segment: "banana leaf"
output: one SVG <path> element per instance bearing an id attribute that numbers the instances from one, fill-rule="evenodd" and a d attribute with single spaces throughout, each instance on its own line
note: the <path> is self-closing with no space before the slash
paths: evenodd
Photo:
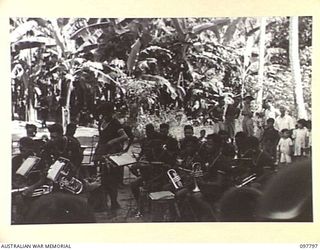
<path id="1" fill-rule="evenodd" d="M 16 43 L 13 44 L 12 47 L 14 51 L 18 51 L 26 49 L 30 49 L 40 47 L 46 44 L 44 43 L 43 43 L 36 41 L 29 41 L 25 40 L 27 41 L 20 41 Z"/>
<path id="2" fill-rule="evenodd" d="M 233 20 L 226 30 L 225 34 L 224 35 L 224 39 L 223 43 L 226 44 L 230 42 L 233 37 L 233 36 L 235 33 L 237 26 L 237 25 L 241 19 L 242 18 L 238 18 L 234 20 Z"/>
<path id="3" fill-rule="evenodd" d="M 11 32 L 10 36 L 10 40 L 12 43 L 16 42 L 24 36 L 27 32 L 32 30 L 33 29 L 37 26 L 37 22 L 33 20 L 32 20 L 18 26 L 16 29 Z"/>
<path id="4" fill-rule="evenodd" d="M 186 33 L 182 26 L 181 27 L 180 20 L 176 18 L 173 18 L 172 20 L 175 27 L 178 33 L 178 38 L 179 40 L 183 40 L 185 39 Z"/>
<path id="5" fill-rule="evenodd" d="M 197 34 L 198 34 L 206 30 L 211 30 L 215 33 L 218 38 L 220 37 L 218 29 L 220 27 L 226 25 L 230 23 L 230 20 L 228 19 L 220 19 L 222 20 L 218 20 L 213 23 L 208 23 L 197 25 L 192 28 L 192 33 Z"/>
<path id="6" fill-rule="evenodd" d="M 169 93 L 171 97 L 174 101 L 178 96 L 178 94 L 177 94 L 175 89 L 169 81 L 163 77 L 157 75 L 153 75 L 143 74 L 141 77 L 142 79 L 150 81 L 154 81 L 161 85 L 165 85 L 167 88 L 168 95 Z"/>
<path id="7" fill-rule="evenodd" d="M 139 37 L 133 45 L 132 44 L 131 51 L 127 60 L 127 69 L 129 73 L 130 74 L 131 74 L 133 69 L 134 69 L 135 64 L 138 57 L 141 46 L 141 42 Z"/>
<path id="8" fill-rule="evenodd" d="M 86 26 L 81 28 L 75 32 L 70 36 L 70 39 L 75 39 L 84 32 L 88 29 L 97 29 L 104 28 L 110 26 L 110 22 L 100 22 L 102 23 L 98 23 Z"/>

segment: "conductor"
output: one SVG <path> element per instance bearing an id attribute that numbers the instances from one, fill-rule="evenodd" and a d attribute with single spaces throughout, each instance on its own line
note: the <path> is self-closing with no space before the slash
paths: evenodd
<path id="1" fill-rule="evenodd" d="M 122 150 L 123 144 L 128 138 L 127 134 L 120 123 L 117 119 L 113 117 L 114 113 L 114 105 L 111 103 L 105 103 L 98 107 L 99 119 L 99 139 L 97 147 L 95 153 L 94 159 L 97 164 L 104 161 L 103 156 L 111 154 L 120 153 Z M 119 167 L 110 167 L 106 166 L 101 168 L 102 180 L 102 192 L 109 194 L 111 202 L 111 210 L 115 210 L 121 207 L 120 206 L 117 201 L 117 192 L 119 177 L 121 171 Z"/>

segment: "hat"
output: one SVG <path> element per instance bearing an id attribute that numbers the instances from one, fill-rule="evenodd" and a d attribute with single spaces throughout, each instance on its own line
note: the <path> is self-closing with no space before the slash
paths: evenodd
<path id="1" fill-rule="evenodd" d="M 244 97 L 244 100 L 249 99 L 251 101 L 255 99 L 251 96 L 249 95 L 248 95 Z"/>

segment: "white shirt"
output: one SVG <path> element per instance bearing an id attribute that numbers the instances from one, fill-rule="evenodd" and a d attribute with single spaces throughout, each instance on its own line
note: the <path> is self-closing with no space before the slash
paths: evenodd
<path id="1" fill-rule="evenodd" d="M 276 116 L 280 115 L 279 111 L 277 110 L 272 106 L 268 109 L 265 109 L 265 121 L 270 118 L 276 119 Z"/>
<path id="2" fill-rule="evenodd" d="M 290 139 L 292 138 L 281 138 L 279 141 L 278 146 L 278 150 L 281 152 L 279 153 L 288 154 L 289 156 L 290 152 L 290 146 L 294 145 L 293 144 L 292 140 Z"/>
<path id="3" fill-rule="evenodd" d="M 279 131 L 280 132 L 284 129 L 288 129 L 290 130 L 295 129 L 295 126 L 293 118 L 289 115 L 285 114 L 287 115 L 282 116 L 284 117 L 279 116 L 275 119 L 275 123 L 274 125 L 275 129 Z"/>

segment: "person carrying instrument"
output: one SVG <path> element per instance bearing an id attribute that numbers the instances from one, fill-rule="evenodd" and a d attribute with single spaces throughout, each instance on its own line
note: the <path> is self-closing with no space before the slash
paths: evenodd
<path id="1" fill-rule="evenodd" d="M 94 160 L 97 165 L 99 161 L 103 161 L 103 156 L 122 152 L 123 142 L 128 141 L 128 136 L 118 120 L 114 116 L 114 105 L 111 103 L 105 103 L 98 107 L 98 112 L 100 116 L 99 125 L 99 139 L 97 147 L 95 151 Z M 117 199 L 119 176 L 121 172 L 120 168 L 114 167 L 110 167 L 110 171 L 108 171 L 108 166 L 101 169 L 102 179 L 102 192 L 104 197 L 104 190 L 110 196 L 111 204 L 111 210 L 115 210 L 121 207 L 120 206 Z"/>

